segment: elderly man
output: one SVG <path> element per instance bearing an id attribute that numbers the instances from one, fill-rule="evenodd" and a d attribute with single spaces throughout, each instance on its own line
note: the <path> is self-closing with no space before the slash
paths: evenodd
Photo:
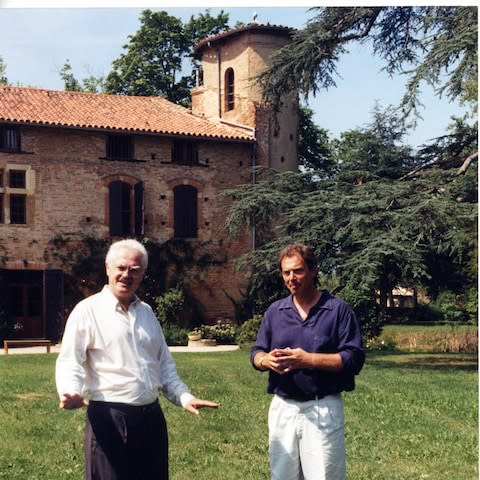
<path id="1" fill-rule="evenodd" d="M 278 262 L 283 280 L 291 295 L 272 304 L 265 313 L 254 345 L 251 351 L 251 362 L 256 369 L 269 372 L 267 392 L 274 395 L 270 407 L 268 420 L 271 476 L 273 480 L 344 480 L 346 476 L 344 437 L 344 418 L 341 392 L 354 390 L 354 376 L 360 372 L 365 358 L 361 340 L 360 328 L 354 313 L 345 302 L 316 287 L 317 265 L 312 248 L 298 244 L 292 244 L 283 249 L 280 253 Z"/>
<path id="2" fill-rule="evenodd" d="M 168 440 L 166 423 L 158 401 L 160 389 L 167 399 L 197 416 L 203 407 L 216 408 L 216 403 L 195 398 L 179 377 L 159 323 L 150 307 L 139 299 L 135 293 L 145 273 L 148 262 L 148 255 L 143 245 L 135 240 L 121 240 L 111 245 L 105 260 L 108 283 L 100 292 L 79 302 L 68 318 L 56 367 L 56 381 L 61 409 L 87 408 L 84 449 L 85 453 L 85 480 L 168 480 Z"/>

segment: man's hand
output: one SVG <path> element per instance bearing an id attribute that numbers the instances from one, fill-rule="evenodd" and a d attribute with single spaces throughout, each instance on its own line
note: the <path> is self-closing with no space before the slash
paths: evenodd
<path id="1" fill-rule="evenodd" d="M 188 402 L 185 406 L 184 409 L 189 412 L 195 415 L 199 415 L 200 413 L 199 409 L 204 408 L 213 408 L 215 409 L 219 407 L 219 404 L 210 401 L 194 398 Z"/>
<path id="2" fill-rule="evenodd" d="M 274 349 L 270 354 L 275 358 L 276 372 L 281 374 L 285 374 L 297 369 L 306 368 L 312 368 L 312 354 L 300 348 L 291 349 L 290 347 L 282 349 Z"/>
<path id="3" fill-rule="evenodd" d="M 343 361 L 341 355 L 338 353 L 314 353 L 308 352 L 300 348 L 293 348 L 288 347 L 283 349 L 276 349 L 269 353 L 275 357 L 275 363 L 277 366 L 277 373 L 284 374 L 291 372 L 294 370 L 304 368 L 317 369 L 334 372 L 339 372 L 343 370 Z"/>
<path id="4" fill-rule="evenodd" d="M 68 410 L 80 408 L 88 406 L 88 401 L 84 399 L 84 397 L 78 393 L 69 394 L 71 393 L 65 393 L 60 396 L 60 402 L 59 407 L 62 409 L 66 409 Z"/>

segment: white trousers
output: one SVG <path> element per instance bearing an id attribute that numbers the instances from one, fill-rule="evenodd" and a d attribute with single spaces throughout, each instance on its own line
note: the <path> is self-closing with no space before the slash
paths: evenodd
<path id="1" fill-rule="evenodd" d="M 303 402 L 284 399 L 275 394 L 270 405 L 268 418 L 269 434 L 271 480 L 345 480 L 346 474 L 343 401 L 341 395 L 331 395 L 320 399 Z"/>

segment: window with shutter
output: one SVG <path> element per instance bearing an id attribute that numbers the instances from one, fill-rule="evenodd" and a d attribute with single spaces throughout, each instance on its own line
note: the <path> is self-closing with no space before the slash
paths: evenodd
<path id="1" fill-rule="evenodd" d="M 198 215 L 197 214 L 197 189 L 189 185 L 180 185 L 173 188 L 174 198 L 174 234 L 175 238 L 196 238 L 198 233 L 197 232 Z"/>

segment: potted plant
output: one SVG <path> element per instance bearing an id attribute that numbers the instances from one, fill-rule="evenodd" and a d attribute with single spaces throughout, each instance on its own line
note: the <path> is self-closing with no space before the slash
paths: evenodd
<path id="1" fill-rule="evenodd" d="M 202 338 L 202 334 L 200 329 L 193 329 L 195 330 L 191 330 L 188 334 L 188 340 L 191 341 L 198 341 Z"/>

